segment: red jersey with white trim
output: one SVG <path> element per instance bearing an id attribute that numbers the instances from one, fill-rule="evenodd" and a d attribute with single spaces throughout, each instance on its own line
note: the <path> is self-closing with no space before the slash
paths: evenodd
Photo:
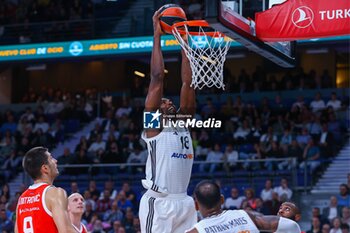
<path id="1" fill-rule="evenodd" d="M 17 227 L 19 233 L 58 233 L 58 230 L 52 217 L 52 213 L 47 207 L 45 201 L 46 191 L 54 186 L 44 183 L 39 183 L 31 186 L 21 195 L 18 201 L 16 216 L 17 216 Z"/>
<path id="2" fill-rule="evenodd" d="M 80 229 L 79 229 L 74 225 L 72 223 L 72 225 L 77 232 L 82 233 L 88 233 L 88 232 L 84 224 L 81 223 L 80 225 Z"/>

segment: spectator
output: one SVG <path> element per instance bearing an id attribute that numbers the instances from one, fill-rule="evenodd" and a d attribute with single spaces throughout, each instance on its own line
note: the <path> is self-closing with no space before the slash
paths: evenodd
<path id="1" fill-rule="evenodd" d="M 116 118 L 118 119 L 122 117 L 124 115 L 129 116 L 132 111 L 132 109 L 130 105 L 128 100 L 125 97 L 122 102 L 122 106 L 118 108 L 115 114 Z"/>
<path id="2" fill-rule="evenodd" d="M 17 126 L 17 130 L 20 134 L 21 135 L 23 136 L 27 131 L 32 131 L 33 127 L 32 123 L 28 121 L 26 117 L 22 117 Z"/>
<path id="3" fill-rule="evenodd" d="M 0 196 L 5 196 L 8 201 L 10 198 L 10 189 L 8 184 L 6 182 L 2 187 L 0 191 Z"/>
<path id="4" fill-rule="evenodd" d="M 237 151 L 233 149 L 233 145 L 232 144 L 228 144 L 226 147 L 224 155 L 224 159 L 225 163 L 224 164 L 226 172 L 229 172 L 237 166 L 237 160 L 239 159 L 239 155 Z"/>
<path id="5" fill-rule="evenodd" d="M 106 149 L 106 144 L 103 140 L 102 142 L 102 135 L 100 134 L 98 134 L 96 138 L 96 141 L 93 142 L 88 149 L 88 152 L 95 156 L 97 156 L 98 153 L 102 151 L 103 153 Z"/>
<path id="6" fill-rule="evenodd" d="M 86 151 L 83 149 L 82 149 L 77 153 L 76 153 L 73 160 L 73 164 L 90 164 L 91 162 L 90 158 L 87 155 Z M 78 170 L 80 171 L 74 171 L 74 173 L 79 174 L 83 173 L 87 173 L 88 169 L 85 167 L 83 167 Z"/>
<path id="7" fill-rule="evenodd" d="M 114 200 L 117 196 L 117 191 L 114 187 L 114 182 L 112 181 L 106 181 L 105 183 L 104 190 L 108 190 L 110 195 L 110 199 Z M 101 192 L 99 200 L 104 199 L 104 192 L 105 191 Z"/>
<path id="8" fill-rule="evenodd" d="M 13 151 L 15 150 L 15 146 L 12 142 L 11 144 L 11 139 L 7 137 L 6 139 L 5 137 L 5 146 L 4 144 L 1 148 L 0 146 L 0 165 L 4 163 L 10 156 L 12 152 Z"/>
<path id="9" fill-rule="evenodd" d="M 127 208 L 125 212 L 125 217 L 122 222 L 122 223 L 124 227 L 126 232 L 131 233 L 133 232 L 134 214 L 132 210 L 132 208 Z"/>
<path id="10" fill-rule="evenodd" d="M 7 121 L 2 124 L 0 128 L 0 136 L 5 134 L 6 131 L 10 131 L 12 135 L 13 134 L 16 132 L 17 128 L 17 122 L 16 124 L 15 119 L 12 113 L 9 113 L 7 116 Z"/>
<path id="11" fill-rule="evenodd" d="M 206 100 L 206 104 L 202 107 L 201 111 L 201 115 L 203 119 L 207 119 L 214 116 L 214 115 L 217 111 L 217 110 L 213 103 L 212 98 L 208 97 Z"/>
<path id="12" fill-rule="evenodd" d="M 275 141 L 274 140 L 271 144 L 271 150 L 266 154 L 266 158 L 269 159 L 278 159 L 283 158 L 283 152 L 280 148 L 277 142 Z M 274 170 L 276 163 L 275 161 L 266 161 L 265 163 L 265 167 L 270 171 Z"/>
<path id="13" fill-rule="evenodd" d="M 313 101 L 311 101 L 310 106 L 312 112 L 315 113 L 319 113 L 325 109 L 326 107 L 325 103 L 321 98 L 321 94 L 319 91 L 318 94 L 317 92 Z"/>
<path id="14" fill-rule="evenodd" d="M 290 132 L 290 128 L 288 127 L 287 126 L 284 130 L 282 137 L 280 139 L 280 148 L 283 150 L 284 154 L 287 154 L 288 150 L 288 147 L 291 145 L 292 141 L 292 136 Z"/>
<path id="15" fill-rule="evenodd" d="M 323 123 L 322 126 L 322 131 L 320 137 L 319 144 L 321 156 L 321 158 L 325 158 L 327 159 L 333 157 L 334 153 L 334 144 L 333 135 L 328 129 L 328 125 L 327 123 Z"/>
<path id="16" fill-rule="evenodd" d="M 106 163 L 125 163 L 126 161 L 126 160 L 123 155 L 123 154 L 120 150 L 118 145 L 117 142 L 114 142 L 110 144 L 108 148 L 107 146 L 107 150 L 104 154 L 104 157 L 103 157 L 101 162 Z M 114 169 L 120 169 L 120 167 L 118 167 Z"/>
<path id="17" fill-rule="evenodd" d="M 246 202 L 246 206 L 244 206 L 244 205 L 242 202 L 242 208 L 245 209 L 245 207 L 246 207 L 250 207 L 252 210 L 256 210 L 257 206 L 257 198 L 255 198 L 255 193 L 253 189 L 252 188 L 248 188 L 246 189 L 245 190 L 245 199 L 242 201 L 245 202 Z"/>
<path id="18" fill-rule="evenodd" d="M 310 118 L 311 118 L 308 123 L 307 123 L 305 127 L 307 128 L 311 136 L 315 139 L 319 139 L 320 136 L 322 131 L 322 127 L 320 121 L 320 117 L 316 115 L 311 115 Z"/>
<path id="19" fill-rule="evenodd" d="M 261 199 L 265 202 L 267 201 L 271 201 L 272 199 L 272 195 L 273 191 L 272 186 L 272 181 L 271 179 L 267 179 L 265 182 L 265 186 L 263 190 L 262 190 L 260 195 Z"/>
<path id="20" fill-rule="evenodd" d="M 119 229 L 123 228 L 121 222 L 122 221 L 117 220 L 113 222 L 113 228 L 107 233 L 119 233 Z M 125 229 L 124 230 L 125 232 Z"/>
<path id="21" fill-rule="evenodd" d="M 35 116 L 32 111 L 32 108 L 31 107 L 27 107 L 24 113 L 20 116 L 20 120 L 18 121 L 23 121 L 21 120 L 25 119 L 29 122 L 31 122 L 35 121 Z"/>
<path id="22" fill-rule="evenodd" d="M 246 198 L 242 196 L 239 196 L 239 190 L 237 188 L 233 187 L 231 190 L 231 196 L 227 198 L 226 199 L 224 204 L 224 208 L 227 209 L 240 209 L 243 201 Z"/>
<path id="23" fill-rule="evenodd" d="M 350 227 L 350 208 L 348 207 L 343 207 L 342 209 L 341 220 L 342 224 L 348 224 Z"/>
<path id="24" fill-rule="evenodd" d="M 96 210 L 96 203 L 92 198 L 91 193 L 87 190 L 85 190 L 83 194 L 84 200 L 85 198 L 85 203 L 89 202 L 91 204 L 92 208 L 92 210 Z"/>
<path id="25" fill-rule="evenodd" d="M 126 198 L 132 203 L 134 207 L 137 207 L 138 203 L 137 199 L 136 194 L 132 188 L 131 188 L 129 183 L 128 182 L 124 182 L 122 186 L 122 189 L 121 190 L 125 192 Z"/>
<path id="26" fill-rule="evenodd" d="M 1 232 L 12 232 L 13 227 L 14 229 L 14 224 L 12 220 L 7 216 L 5 207 L 1 207 L 0 212 L 0 228 Z"/>
<path id="27" fill-rule="evenodd" d="M 9 181 L 17 172 L 19 170 L 22 159 L 22 157 L 20 156 L 18 156 L 17 152 L 14 150 L 13 149 L 10 153 L 9 157 L 5 160 L 2 166 L 0 166 L 0 177 L 2 173 L 3 173 L 5 180 L 5 181 Z"/>
<path id="28" fill-rule="evenodd" d="M 347 185 L 345 184 L 341 184 L 339 187 L 339 194 L 337 195 L 338 205 L 339 206 L 344 207 L 342 206 L 346 206 L 349 207 L 350 205 L 350 200 L 349 189 Z"/>
<path id="29" fill-rule="evenodd" d="M 340 226 L 342 233 L 349 233 L 350 229 L 349 225 L 347 224 L 341 224 L 341 228 Z"/>
<path id="30" fill-rule="evenodd" d="M 321 233 L 330 233 L 330 229 L 331 229 L 330 225 L 327 223 L 326 223 L 322 225 L 322 229 Z"/>
<path id="31" fill-rule="evenodd" d="M 87 190 L 90 194 L 92 199 L 96 202 L 98 199 L 100 195 L 100 191 L 97 189 L 96 182 L 95 180 L 91 180 L 89 183 L 89 185 Z"/>
<path id="32" fill-rule="evenodd" d="M 271 150 L 272 148 L 272 143 L 277 141 L 277 137 L 278 136 L 274 135 L 273 128 L 270 126 L 269 125 L 267 132 L 261 136 L 260 141 L 260 148 L 263 156 L 267 155 Z"/>
<path id="33" fill-rule="evenodd" d="M 310 217 L 315 217 L 319 218 L 319 219 L 321 223 L 321 225 L 326 224 L 324 223 L 328 223 L 328 220 L 323 218 L 322 214 L 321 216 L 321 211 L 319 207 L 313 207 L 312 210 L 312 216 Z"/>
<path id="34" fill-rule="evenodd" d="M 311 137 L 307 128 L 303 128 L 301 132 L 301 134 L 299 134 L 296 138 L 297 141 L 299 145 L 303 150 L 305 147 L 308 143 L 311 138 Z"/>
<path id="35" fill-rule="evenodd" d="M 342 207 L 338 206 L 337 198 L 335 196 L 331 196 L 330 199 L 329 205 L 323 209 L 323 211 L 322 215 L 324 219 L 328 219 L 329 223 L 330 222 L 336 217 L 340 217 L 341 213 L 341 208 Z"/>
<path id="36" fill-rule="evenodd" d="M 122 221 L 122 220 L 124 216 L 123 212 L 119 209 L 117 200 L 112 203 L 111 209 L 106 210 L 103 214 L 103 221 L 108 222 L 112 222 L 114 223 L 116 221 Z"/>
<path id="37" fill-rule="evenodd" d="M 127 163 L 134 163 L 145 164 L 147 159 L 148 154 L 146 149 L 145 151 L 139 143 L 137 143 L 134 145 L 134 149 L 133 151 L 129 156 L 127 160 Z M 128 169 L 129 173 L 139 172 L 143 172 L 143 166 L 129 166 Z"/>
<path id="38" fill-rule="evenodd" d="M 331 95 L 331 99 L 327 102 L 326 107 L 330 107 L 335 111 L 337 111 L 341 109 L 341 101 L 337 99 L 337 94 L 334 92 L 332 92 Z"/>
<path id="39" fill-rule="evenodd" d="M 284 194 L 286 195 L 288 200 L 290 200 L 292 196 L 293 192 L 292 191 L 288 186 L 288 180 L 286 178 L 282 178 L 280 184 L 280 186 L 274 188 L 274 193 L 275 191 L 280 199 Z"/>
<path id="40" fill-rule="evenodd" d="M 310 230 L 305 233 L 322 233 L 321 230 L 321 225 L 320 221 L 317 217 L 313 217 L 312 220 L 312 226 Z"/>
<path id="41" fill-rule="evenodd" d="M 320 159 L 320 151 L 319 147 L 314 144 L 314 139 L 310 138 L 308 142 L 308 143 L 304 149 L 303 155 L 304 161 L 299 165 L 300 169 L 304 169 L 304 168 L 307 164 L 310 168 L 310 172 L 313 173 L 315 170 L 320 164 L 321 163 L 319 159 Z"/>
<path id="42" fill-rule="evenodd" d="M 112 201 L 110 197 L 110 191 L 105 189 L 103 192 L 103 199 L 99 199 L 96 204 L 97 204 L 97 206 L 96 211 L 101 214 L 109 209 L 111 209 L 112 203 Z"/>
<path id="43" fill-rule="evenodd" d="M 94 212 L 93 209 L 93 203 L 89 201 L 86 201 L 85 204 L 85 210 L 83 214 L 82 218 L 85 222 L 90 223 L 93 217 Z"/>
<path id="44" fill-rule="evenodd" d="M 244 121 L 243 119 L 242 125 L 240 125 L 233 135 L 233 137 L 239 144 L 244 143 L 247 139 L 247 138 L 251 131 L 251 128 L 247 119 L 245 119 Z"/>
<path id="45" fill-rule="evenodd" d="M 67 147 L 64 148 L 63 156 L 62 154 L 59 158 L 58 156 L 57 163 L 60 165 L 68 165 L 72 164 L 73 160 L 73 155 L 71 153 L 69 148 Z M 69 173 L 71 169 L 66 168 L 62 169 Z"/>
<path id="46" fill-rule="evenodd" d="M 33 147 L 37 146 L 46 145 L 51 145 L 52 139 L 48 133 L 43 132 L 42 128 L 38 128 L 38 130 L 36 131 L 34 136 L 31 142 L 31 143 Z"/>
<path id="47" fill-rule="evenodd" d="M 74 181 L 72 183 L 71 181 L 70 190 L 69 194 L 78 193 L 80 193 L 79 186 L 78 188 L 78 183 Z"/>
<path id="48" fill-rule="evenodd" d="M 39 122 L 35 123 L 33 131 L 35 133 L 39 131 L 39 129 L 41 129 L 43 134 L 47 132 L 49 128 L 49 124 L 45 121 L 45 119 L 43 115 L 42 115 L 38 117 L 38 121 Z M 46 144 L 41 144 L 44 145 Z"/>
<path id="49" fill-rule="evenodd" d="M 212 174 L 217 168 L 220 165 L 219 162 L 223 161 L 223 157 L 224 155 L 221 151 L 221 147 L 219 143 L 215 143 L 215 144 L 208 154 L 206 160 L 207 163 L 203 164 L 200 164 L 200 168 L 199 168 L 201 172 L 205 172 L 208 168 L 209 166 L 209 173 Z"/>
<path id="50" fill-rule="evenodd" d="M 117 119 L 114 118 L 112 110 L 108 110 L 106 113 L 106 117 L 102 122 L 102 123 L 101 127 L 103 132 L 109 132 L 111 125 L 114 125 L 115 127 L 119 124 L 118 123 Z"/>
<path id="51" fill-rule="evenodd" d="M 332 227 L 330 231 L 330 233 L 342 233 L 342 231 L 340 227 L 341 227 L 341 222 L 340 218 L 337 217 L 333 219 L 332 222 Z"/>
<path id="52" fill-rule="evenodd" d="M 127 208 L 131 208 L 132 210 L 133 206 L 133 205 L 130 200 L 127 199 L 126 194 L 122 189 L 121 191 L 119 191 L 117 199 L 118 208 L 125 213 L 126 213 Z"/>

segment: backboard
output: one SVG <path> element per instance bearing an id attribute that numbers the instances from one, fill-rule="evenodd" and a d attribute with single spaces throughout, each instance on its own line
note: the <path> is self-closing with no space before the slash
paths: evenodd
<path id="1" fill-rule="evenodd" d="M 255 36 L 255 24 L 253 20 L 242 16 L 242 9 L 244 9 L 243 0 L 228 1 L 222 0 L 206 0 L 206 14 L 205 19 L 214 29 L 223 33 L 227 36 L 237 41 L 250 50 L 260 54 L 264 57 L 281 66 L 287 68 L 291 68 L 295 66 L 295 50 L 296 42 L 264 42 Z M 265 8 L 265 0 L 261 1 L 253 0 L 250 2 L 257 2 L 263 4 L 260 11 Z"/>

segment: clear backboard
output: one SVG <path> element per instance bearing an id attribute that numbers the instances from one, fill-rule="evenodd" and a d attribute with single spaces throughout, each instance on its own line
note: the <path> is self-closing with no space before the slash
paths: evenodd
<path id="1" fill-rule="evenodd" d="M 249 2 L 262 5 L 255 7 L 243 5 L 243 0 L 230 1 L 220 0 L 206 0 L 206 14 L 205 19 L 214 29 L 223 33 L 227 36 L 242 44 L 250 50 L 260 54 L 264 57 L 281 66 L 287 68 L 291 68 L 295 66 L 295 52 L 296 42 L 264 42 L 255 36 L 255 23 L 253 19 L 247 18 L 250 16 L 244 14 L 245 10 L 249 8 L 252 17 L 254 17 L 254 11 L 260 11 L 265 10 L 265 6 L 268 6 L 268 2 L 263 1 L 252 0 Z"/>

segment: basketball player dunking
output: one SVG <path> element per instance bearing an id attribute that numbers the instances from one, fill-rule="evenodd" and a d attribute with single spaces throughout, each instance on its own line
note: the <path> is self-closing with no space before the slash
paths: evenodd
<path id="1" fill-rule="evenodd" d="M 187 229 L 197 222 L 196 212 L 193 199 L 186 194 L 190 178 L 193 161 L 193 153 L 192 140 L 188 129 L 182 128 L 165 128 L 163 129 L 146 129 L 142 134 L 142 138 L 146 142 L 149 154 L 146 164 L 146 179 L 141 181 L 143 185 L 147 190 L 141 200 L 139 213 L 142 233 L 182 233 Z M 145 111 L 155 111 L 159 110 L 162 114 L 176 114 L 176 108 L 171 100 L 162 98 L 163 94 L 164 64 L 160 43 L 160 38 L 162 33 L 159 22 L 160 12 L 156 11 L 153 17 L 154 33 L 154 41 L 151 62 L 151 79 L 145 105 Z M 191 72 L 189 62 L 184 53 L 182 51 L 182 64 L 181 70 L 182 86 L 180 96 L 180 108 L 178 112 L 185 114 L 193 114 L 195 109 L 195 93 L 192 87 L 190 87 L 191 79 Z M 172 156 L 181 154 L 187 156 Z"/>
<path id="2" fill-rule="evenodd" d="M 68 211 L 69 217 L 75 230 L 80 233 L 86 233 L 88 232 L 85 226 L 81 223 L 82 217 L 84 213 L 85 207 L 85 200 L 80 193 L 72 193 L 68 198 Z"/>
<path id="3" fill-rule="evenodd" d="M 229 210 L 225 211 L 221 209 L 224 199 L 220 192 L 220 188 L 214 181 L 205 180 L 197 184 L 194 193 L 197 210 L 198 209 L 204 218 L 201 221 L 194 225 L 194 227 L 185 233 L 206 233 L 210 232 L 231 233 L 258 233 L 261 231 L 265 231 L 279 233 L 301 233 L 300 229 L 297 223 L 287 218 L 276 216 L 266 216 L 252 211 L 236 210 Z"/>
<path id="4" fill-rule="evenodd" d="M 23 167 L 26 172 L 34 180 L 34 184 L 29 187 L 20 197 L 18 201 L 16 213 L 16 218 L 15 233 L 48 233 L 76 233 L 67 214 L 67 197 L 66 193 L 63 189 L 52 186 L 53 181 L 59 174 L 57 167 L 57 160 L 52 157 L 47 148 L 41 147 L 35 147 L 28 151 L 23 158 Z"/>

